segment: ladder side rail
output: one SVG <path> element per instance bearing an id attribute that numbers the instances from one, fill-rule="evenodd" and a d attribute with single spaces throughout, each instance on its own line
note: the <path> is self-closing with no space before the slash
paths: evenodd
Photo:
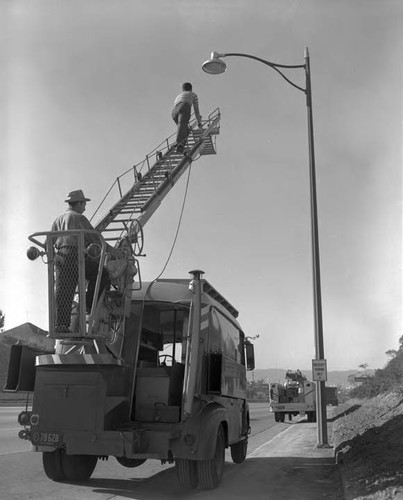
<path id="1" fill-rule="evenodd" d="M 121 187 L 120 179 L 118 176 L 117 181 L 119 192 L 121 198 L 123 195 Z"/>

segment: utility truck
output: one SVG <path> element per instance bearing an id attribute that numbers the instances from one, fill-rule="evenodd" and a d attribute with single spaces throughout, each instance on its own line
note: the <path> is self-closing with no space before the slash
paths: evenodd
<path id="1" fill-rule="evenodd" d="M 157 279 L 147 282 L 141 280 L 139 261 L 143 239 L 142 227 L 195 156 L 212 153 L 212 135 L 217 133 L 219 113 L 209 117 L 202 130 L 189 137 L 190 151 L 185 157 L 178 155 L 168 141 L 165 154 L 160 149 L 155 152 L 156 163 L 142 176 L 135 171 L 136 182 L 119 200 L 95 228 L 102 234 L 101 243 L 85 248 L 85 230 L 68 231 L 78 250 L 78 275 L 71 278 L 77 280 L 69 330 L 61 332 L 56 329 L 57 306 L 55 296 L 57 251 L 54 244 L 57 237 L 66 236 L 65 232 L 39 232 L 28 237 L 33 244 L 27 254 L 32 261 L 41 257 L 48 271 L 49 332 L 30 326 L 31 335 L 19 336 L 19 327 L 8 332 L 7 338 L 25 339 L 12 346 L 5 391 L 27 391 L 33 393 L 32 408 L 28 407 L 17 417 L 21 426 L 20 437 L 31 442 L 35 451 L 42 453 L 44 472 L 53 481 L 85 481 L 92 475 L 98 459 L 113 457 L 124 467 L 139 467 L 149 458 L 174 465 L 181 485 L 186 488 L 202 487 L 209 489 L 217 487 L 223 475 L 225 448 L 230 448 L 232 460 L 237 464 L 245 460 L 250 426 L 249 410 L 246 398 L 246 370 L 254 370 L 253 345 L 237 321 L 238 310 L 204 278 L 201 270 L 192 270 L 188 279 Z M 85 257 L 99 261 L 99 270 L 91 312 L 86 311 Z M 102 268 L 108 269 L 112 286 L 98 297 Z M 109 252 L 110 245 L 119 252 Z"/>
<path id="2" fill-rule="evenodd" d="M 316 405 L 315 384 L 307 379 L 299 370 L 294 371 L 288 370 L 285 376 L 285 380 L 284 384 L 276 383 L 270 383 L 269 395 L 270 409 L 274 414 L 276 422 L 284 422 L 286 414 L 290 421 L 293 416 L 301 415 L 302 416 L 306 415 L 309 422 L 316 422 Z"/>

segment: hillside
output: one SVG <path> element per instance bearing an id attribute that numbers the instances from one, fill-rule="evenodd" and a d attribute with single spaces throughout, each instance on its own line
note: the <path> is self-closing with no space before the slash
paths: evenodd
<path id="1" fill-rule="evenodd" d="M 346 500 L 360 499 L 383 500 L 403 498 L 403 480 L 401 452 L 403 444 L 403 404 L 402 393 L 400 391 L 381 394 L 372 398 L 350 400 L 336 409 L 332 417 L 333 425 L 333 439 L 337 461 L 343 480 Z"/>

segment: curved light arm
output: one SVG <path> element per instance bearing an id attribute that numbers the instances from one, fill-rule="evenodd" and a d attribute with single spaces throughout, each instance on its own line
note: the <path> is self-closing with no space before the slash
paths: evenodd
<path id="1" fill-rule="evenodd" d="M 244 57 L 256 60 L 272 68 L 279 73 L 282 78 L 286 80 L 289 84 L 306 94 L 307 90 L 297 85 L 284 75 L 278 68 L 285 68 L 289 69 L 298 68 L 302 68 L 306 69 L 306 64 L 298 65 L 286 65 L 274 63 L 252 55 L 241 53 L 221 53 L 213 52 L 209 61 L 207 61 L 202 65 L 203 70 L 209 73 L 215 73 L 224 72 L 226 66 L 224 62 L 219 59 L 221 58 L 231 56 L 235 56 Z M 217 71 L 208 71 L 209 63 L 213 63 L 217 66 L 221 65 L 221 70 Z"/>

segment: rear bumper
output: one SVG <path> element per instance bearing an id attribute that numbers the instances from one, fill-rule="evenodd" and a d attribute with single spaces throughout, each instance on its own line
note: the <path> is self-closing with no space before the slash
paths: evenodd
<path id="1" fill-rule="evenodd" d="M 57 448 L 65 448 L 67 455 L 78 454 L 104 456 L 111 456 L 133 458 L 152 458 L 164 460 L 168 460 L 174 457 L 187 458 L 193 457 L 190 448 L 185 445 L 182 439 L 182 433 L 179 429 L 167 430 L 140 430 L 104 431 L 104 432 L 72 431 L 64 431 L 61 440 L 53 445 L 49 445 L 39 444 L 31 441 L 33 445 L 32 450 L 40 452 L 46 452 L 53 451 Z M 37 431 L 33 431 L 31 436 Z"/>
<path id="2" fill-rule="evenodd" d="M 170 446 L 170 442 L 172 438 L 172 433 L 166 432 L 152 432 L 131 430 L 95 432 L 81 431 L 64 431 L 61 440 L 53 445 L 48 445 L 38 444 L 34 441 L 32 441 L 34 451 L 52 451 L 58 448 L 64 448 L 67 454 L 80 454 L 102 456 L 113 456 L 133 458 L 143 455 L 147 458 L 164 458 Z M 39 431 L 34 431 L 32 435 Z"/>

